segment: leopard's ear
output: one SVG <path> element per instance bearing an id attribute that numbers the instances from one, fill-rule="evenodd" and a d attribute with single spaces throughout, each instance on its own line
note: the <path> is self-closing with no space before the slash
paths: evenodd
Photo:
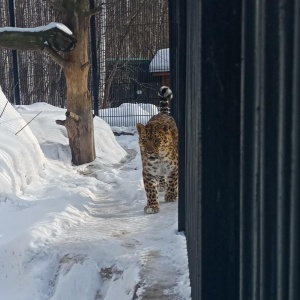
<path id="1" fill-rule="evenodd" d="M 142 124 L 141 123 L 137 123 L 137 125 L 136 125 L 139 135 L 142 135 L 145 131 L 145 126 Z"/>

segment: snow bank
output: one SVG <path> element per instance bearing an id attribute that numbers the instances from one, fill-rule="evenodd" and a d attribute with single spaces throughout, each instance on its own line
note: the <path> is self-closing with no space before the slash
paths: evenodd
<path id="1" fill-rule="evenodd" d="M 145 103 L 142 103 L 138 104 L 143 110 L 147 112 L 152 116 L 157 114 L 158 113 L 158 109 L 157 106 L 153 105 L 154 104 Z"/>
<path id="2" fill-rule="evenodd" d="M 118 108 L 113 108 L 103 109 L 99 110 L 99 117 L 106 121 L 106 122 L 112 126 L 118 126 L 116 127 L 125 126 L 129 127 L 134 126 L 138 123 L 146 124 L 150 118 L 158 112 L 156 106 L 151 104 L 142 104 L 126 103 L 122 103 Z"/>
<path id="3" fill-rule="evenodd" d="M 139 150 L 137 134 L 120 136 L 115 138 L 109 125 L 98 117 L 94 117 L 96 150 L 98 157 L 94 162 L 80 166 L 72 166 L 66 128 L 55 124 L 55 119 L 64 119 L 65 110 L 43 103 L 37 103 L 29 106 L 18 106 L 16 111 L 9 103 L 0 119 L 0 188 L 5 191 L 24 193 L 22 197 L 0 198 L 0 253 L 1 261 L 0 284 L 0 299 L 15 300 L 27 299 L 38 300 L 91 300 L 95 299 L 116 300 L 147 299 L 167 299 L 190 300 L 190 290 L 185 236 L 177 233 L 177 203 L 161 203 L 161 212 L 156 215 L 144 214 L 143 209 L 147 200 L 143 186 L 142 175 L 142 163 Z M 0 98 L 0 116 L 7 101 L 1 91 Z M 21 128 L 39 112 L 41 112 L 20 134 L 14 135 Z M 112 164 L 123 161 L 126 154 L 124 148 L 129 152 L 124 163 Z M 44 168 L 39 178 L 39 171 Z"/>
<path id="4" fill-rule="evenodd" d="M 0 191 L 0 200 L 7 197 L 8 195 L 13 194 L 20 196 L 22 195 L 26 186 L 39 177 L 39 172 L 42 170 L 45 159 L 37 140 L 28 126 L 18 133 L 17 133 L 26 123 L 20 115 L 7 100 L 0 86 L 0 114 L 2 113 L 0 120 Z"/>
<path id="5" fill-rule="evenodd" d="M 71 164 L 71 155 L 67 131 L 65 127 L 55 123 L 56 119 L 64 120 L 66 109 L 58 108 L 43 102 L 39 102 L 31 105 L 21 106 L 23 105 L 17 106 L 17 110 L 23 117 L 27 121 L 31 120 L 38 112 L 42 111 L 42 113 L 29 125 L 36 136 L 46 157 L 50 159 L 63 161 L 67 164 Z M 123 159 L 124 159 L 127 153 L 117 142 L 113 133 L 109 125 L 98 117 L 94 117 L 95 143 L 96 155 L 106 163 L 118 163 Z"/>

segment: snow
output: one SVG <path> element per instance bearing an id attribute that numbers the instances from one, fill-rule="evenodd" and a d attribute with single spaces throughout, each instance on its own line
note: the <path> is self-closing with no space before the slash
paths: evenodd
<path id="1" fill-rule="evenodd" d="M 153 73 L 158 72 L 166 72 L 170 71 L 169 52 L 169 48 L 164 48 L 166 49 L 162 49 L 158 50 L 154 57 L 150 63 L 149 68 L 149 72 Z"/>
<path id="2" fill-rule="evenodd" d="M 98 117 L 94 117 L 97 159 L 91 163 L 80 166 L 73 166 L 65 127 L 54 124 L 56 119 L 64 119 L 65 110 L 43 103 L 13 107 L 8 103 L 4 111 L 7 101 L 0 88 L 0 129 L 0 279 L 0 299 L 8 300 L 92 300 L 96 299 L 111 300 L 151 299 L 162 300 L 166 299 L 183 300 L 191 299 L 185 235 L 177 232 L 177 203 L 161 203 L 161 213 L 147 216 L 143 211 L 146 202 L 146 198 L 142 180 L 142 169 L 136 130 L 132 127 L 130 131 L 133 135 L 114 136 L 110 126 Z M 32 122 L 16 135 L 16 132 L 40 112 Z M 126 129 L 119 128 L 120 132 Z"/>
<path id="3" fill-rule="evenodd" d="M 28 28 L 10 27 L 4 27 L 0 28 L 0 32 L 12 31 L 17 32 L 36 32 L 45 31 L 49 30 L 53 28 L 57 28 L 62 31 L 69 35 L 73 35 L 72 31 L 66 26 L 64 24 L 55 22 L 52 22 L 48 24 L 43 26 L 40 26 L 32 28 Z"/>
<path id="4" fill-rule="evenodd" d="M 138 123 L 146 124 L 150 118 L 154 115 L 158 113 L 158 110 L 156 106 L 152 104 L 140 103 L 141 104 L 128 103 L 124 103 L 119 106 L 120 107 L 103 109 L 99 110 L 99 116 L 109 124 L 112 126 L 120 127 L 122 125 L 129 127 L 135 126 L 137 122 Z"/>

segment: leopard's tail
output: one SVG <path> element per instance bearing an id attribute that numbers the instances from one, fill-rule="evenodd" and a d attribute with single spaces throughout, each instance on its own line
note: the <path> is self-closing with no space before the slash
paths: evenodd
<path id="1" fill-rule="evenodd" d="M 169 114 L 170 110 L 169 105 L 169 101 L 173 98 L 173 94 L 171 89 L 170 88 L 166 86 L 162 86 L 159 91 L 158 94 L 160 101 L 160 105 L 159 109 L 160 113 Z"/>

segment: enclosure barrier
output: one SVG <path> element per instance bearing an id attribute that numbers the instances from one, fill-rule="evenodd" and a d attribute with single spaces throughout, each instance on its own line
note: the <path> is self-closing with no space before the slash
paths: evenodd
<path id="1" fill-rule="evenodd" d="M 170 1 L 170 20 L 172 87 L 175 93 L 174 114 L 179 127 L 180 154 L 179 229 L 186 232 L 192 295 L 192 300 L 300 300 L 300 194 L 299 158 L 300 116 L 299 106 L 300 34 L 300 0 L 249 1 L 226 0 L 182 1 Z"/>

